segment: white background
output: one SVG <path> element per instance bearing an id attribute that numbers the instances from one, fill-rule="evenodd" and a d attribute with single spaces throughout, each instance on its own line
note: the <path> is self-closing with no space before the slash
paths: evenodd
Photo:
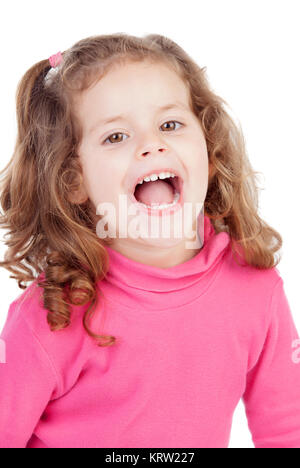
<path id="1" fill-rule="evenodd" d="M 186 50 L 202 66 L 207 66 L 208 77 L 215 92 L 224 98 L 230 107 L 233 115 L 241 124 L 246 140 L 248 154 L 253 168 L 261 173 L 259 214 L 266 222 L 279 231 L 283 238 L 282 260 L 278 266 L 296 325 L 300 331 L 300 310 L 298 265 L 300 260 L 298 239 L 299 165 L 300 158 L 299 141 L 300 70 L 299 65 L 299 0 L 222 0 L 122 1 L 53 1 L 49 2 L 29 1 L 12 1 L 2 4 L 0 37 L 1 51 L 1 78 L 0 96 L 1 142 L 0 165 L 2 170 L 11 157 L 16 135 L 15 94 L 18 82 L 27 69 L 35 63 L 69 47 L 80 39 L 93 35 L 121 32 L 141 36 L 150 33 L 158 33 L 170 37 Z M 230 448 L 249 448 L 254 447 L 241 401 L 234 414 Z M 15 280 L 9 278 L 10 273 L 2 268 L 0 272 L 1 307 L 0 312 L 0 331 L 4 324 L 9 305 L 21 292 Z M 0 257 L 3 261 L 5 246 L 2 240 L 0 247 Z M 4 231 L 0 231 L 0 238 L 3 239 Z"/>

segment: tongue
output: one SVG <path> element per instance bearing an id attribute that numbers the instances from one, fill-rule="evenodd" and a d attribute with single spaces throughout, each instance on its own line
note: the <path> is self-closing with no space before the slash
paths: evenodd
<path id="1" fill-rule="evenodd" d="M 156 204 L 168 204 L 173 202 L 174 198 L 174 191 L 172 186 L 168 183 L 163 180 L 159 179 L 152 182 L 145 182 L 142 184 L 137 186 L 135 193 L 135 196 L 138 201 L 147 205 Z"/>

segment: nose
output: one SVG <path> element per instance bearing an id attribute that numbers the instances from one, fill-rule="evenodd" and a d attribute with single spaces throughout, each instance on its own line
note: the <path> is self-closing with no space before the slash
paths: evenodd
<path id="1" fill-rule="evenodd" d="M 144 157 L 148 155 L 150 153 L 154 153 L 156 152 L 156 148 L 148 150 L 147 150 L 142 153 L 141 156 Z M 164 152 L 168 150 L 164 147 L 159 147 L 157 151 L 160 152 Z"/>
<path id="2" fill-rule="evenodd" d="M 137 154 L 139 158 L 143 158 L 147 156 L 152 154 L 152 157 L 158 155 L 158 153 L 168 152 L 168 146 L 162 135 L 152 134 L 151 135 L 151 136 L 145 132 L 141 137 L 140 145 L 138 145 Z"/>

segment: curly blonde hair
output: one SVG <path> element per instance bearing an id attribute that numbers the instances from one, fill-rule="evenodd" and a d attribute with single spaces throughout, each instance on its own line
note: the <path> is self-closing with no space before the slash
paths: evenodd
<path id="1" fill-rule="evenodd" d="M 260 269 L 272 268 L 279 263 L 280 258 L 276 261 L 274 255 L 282 246 L 282 237 L 259 217 L 256 175 L 248 161 L 243 133 L 225 109 L 226 102 L 211 90 L 206 75 L 206 67 L 200 68 L 180 46 L 165 36 L 152 34 L 141 38 L 121 33 L 93 36 L 79 41 L 62 54 L 63 60 L 60 66 L 48 75 L 50 67 L 48 59 L 38 62 L 27 71 L 18 84 L 16 100 L 18 133 L 12 158 L 1 172 L 0 201 L 3 212 L 0 216 L 0 226 L 8 230 L 9 239 L 4 243 L 8 246 L 2 266 L 14 274 L 11 278 L 16 279 L 20 288 L 26 289 L 24 282 L 30 282 L 43 272 L 38 285 L 43 288 L 43 301 L 51 331 L 62 329 L 70 325 L 70 305 L 89 305 L 83 317 L 83 325 L 88 334 L 97 340 L 98 346 L 109 346 L 115 343 L 115 337 L 94 334 L 87 324 L 98 302 L 97 282 L 105 277 L 109 267 L 108 253 L 96 233 L 94 209 L 89 199 L 81 203 L 72 203 L 70 195 L 78 191 L 83 181 L 82 169 L 77 152 L 82 136 L 82 129 L 74 111 L 74 97 L 92 85 L 108 72 L 112 66 L 130 61 L 148 60 L 169 65 L 189 86 L 192 109 L 202 126 L 206 139 L 210 168 L 207 196 L 204 205 L 204 212 L 210 219 L 217 233 L 225 230 L 230 235 L 232 252 L 242 256 L 246 263 Z"/>

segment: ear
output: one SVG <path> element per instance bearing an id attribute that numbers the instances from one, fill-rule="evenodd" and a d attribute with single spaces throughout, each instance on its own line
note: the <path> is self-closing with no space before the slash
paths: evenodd
<path id="1" fill-rule="evenodd" d="M 87 201 L 88 199 L 88 195 L 84 187 L 81 188 L 81 189 L 75 192 L 69 194 L 68 197 L 69 201 L 74 204 L 81 204 Z"/>
<path id="2" fill-rule="evenodd" d="M 216 169 L 214 165 L 210 162 L 209 163 L 209 180 L 211 180 L 215 174 L 216 173 Z"/>

